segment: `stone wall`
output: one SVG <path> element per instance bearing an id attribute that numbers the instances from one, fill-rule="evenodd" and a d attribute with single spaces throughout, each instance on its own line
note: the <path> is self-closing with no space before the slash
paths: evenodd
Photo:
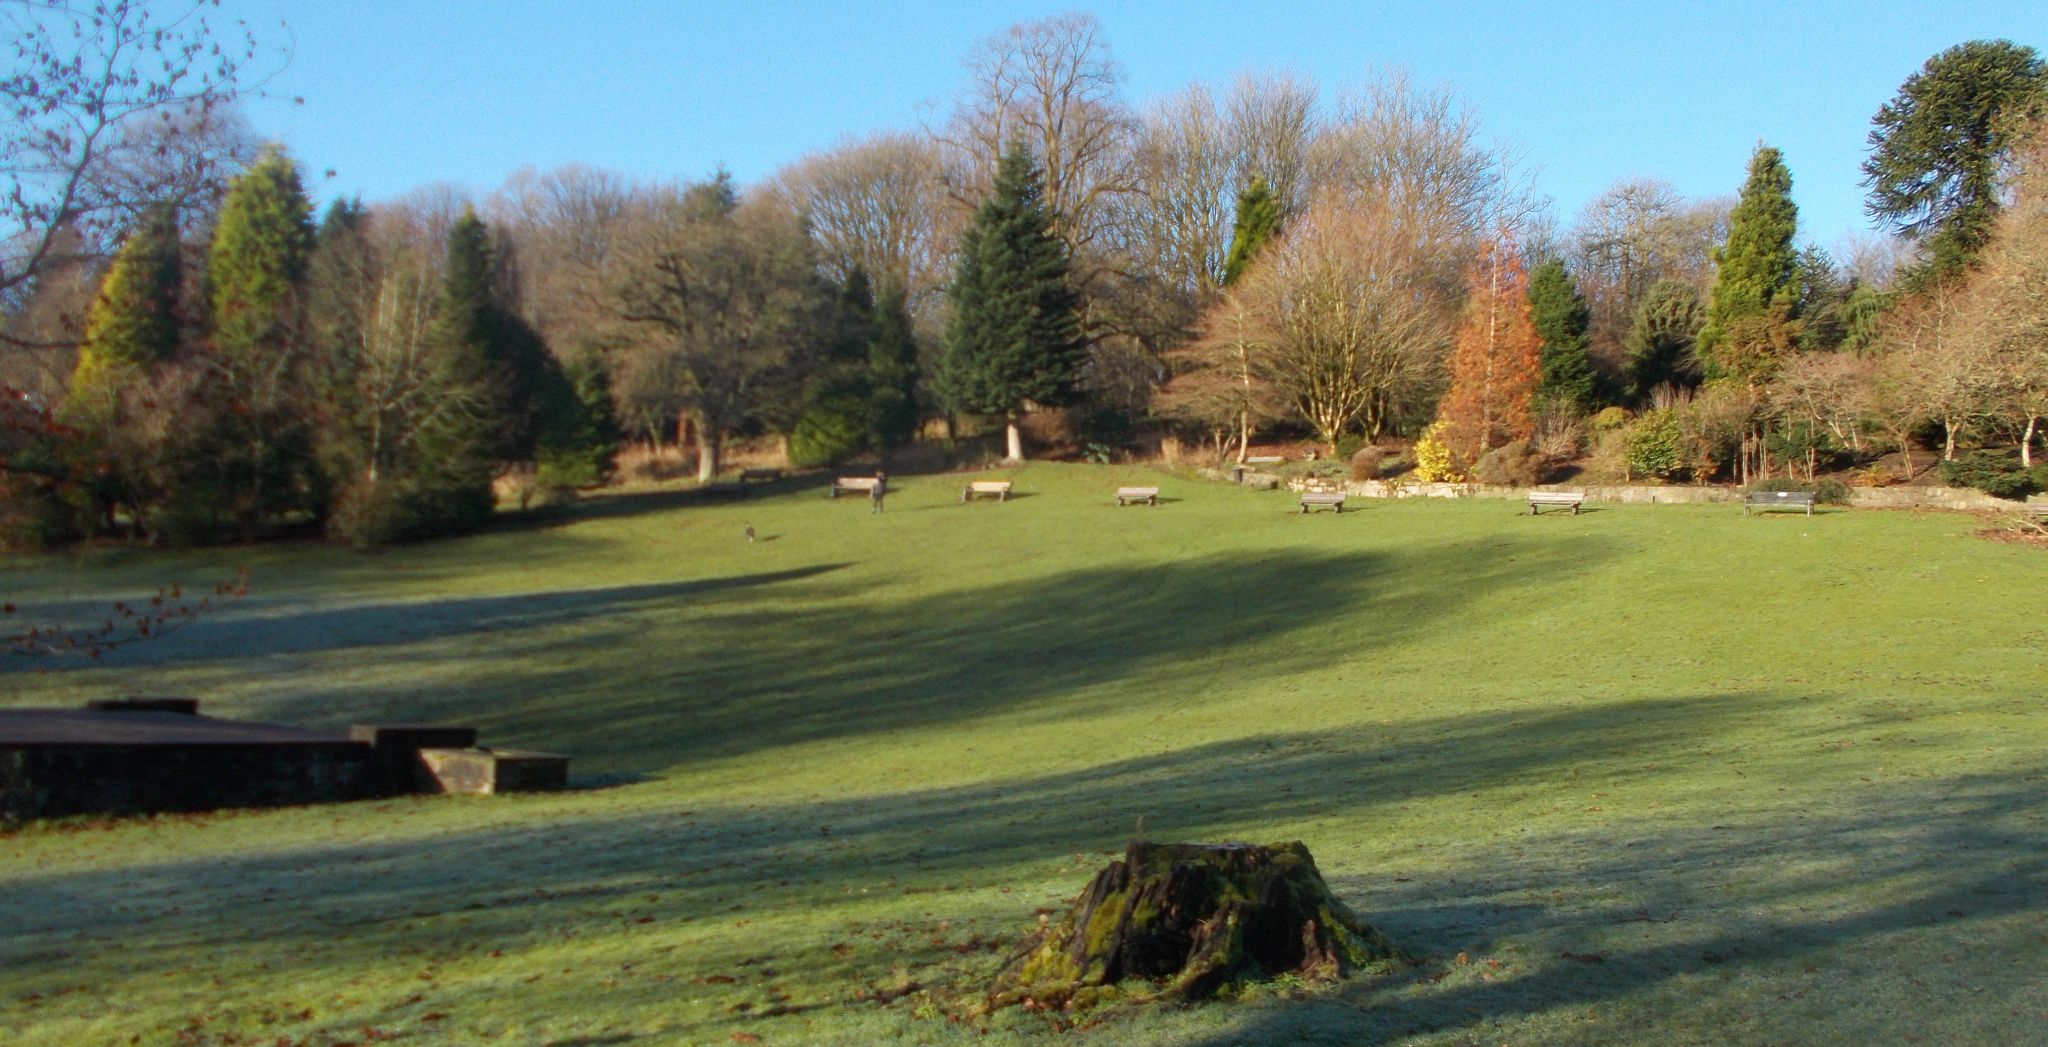
<path id="1" fill-rule="evenodd" d="M 67 745 L 0 747 L 0 821 L 86 814 L 134 814 L 347 801 L 385 794 L 372 775 L 368 746 L 342 740 L 331 744 L 277 745 L 209 745 L 152 747 Z"/>
<path id="2" fill-rule="evenodd" d="M 1203 468 L 1196 470 L 1203 478 L 1224 482 L 1239 482 L 1259 489 L 1338 490 L 1360 498 L 1487 498 L 1513 500 L 1526 499 L 1530 489 L 1472 483 L 1433 483 L 1334 480 L 1310 477 L 1285 477 L 1248 468 Z M 2018 509 L 2023 503 L 2000 499 L 1969 488 L 1914 486 L 1850 487 L 1849 505 L 1859 508 L 1935 509 L 1973 511 Z M 1742 504 L 1744 497 L 1743 489 L 1720 486 L 1667 485 L 1565 485 L 1543 485 L 1537 490 L 1576 490 L 1585 492 L 1587 502 L 1630 504 Z"/>

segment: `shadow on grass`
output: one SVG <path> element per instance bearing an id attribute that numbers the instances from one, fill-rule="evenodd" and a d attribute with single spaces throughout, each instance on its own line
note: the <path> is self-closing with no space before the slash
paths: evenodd
<path id="1" fill-rule="evenodd" d="M 1281 550 L 1260 557 L 1212 556 L 1153 566 L 1122 565 L 957 589 L 915 599 L 891 599 L 887 582 L 861 586 L 789 572 L 696 583 L 313 612 L 250 628 L 238 649 L 251 657 L 478 631 L 513 632 L 491 642 L 528 656 L 464 664 L 453 687 L 403 696 L 410 705 L 378 715 L 474 722 L 502 742 L 566 752 L 606 770 L 644 771 L 805 742 L 851 738 L 1022 712 L 1071 717 L 1129 698 L 1118 687 L 1133 677 L 1197 705 L 1217 672 L 1246 672 L 1238 652 L 1256 650 L 1258 672 L 1277 674 L 1325 665 L 1333 622 L 1357 621 L 1359 628 L 1340 637 L 1350 656 L 1396 642 L 1477 596 L 1510 586 L 1538 585 L 1604 554 L 1590 545 L 1569 548 L 1507 540 L 1481 558 L 1457 547 L 1406 553 Z M 379 701 L 358 689 L 281 697 L 263 713 L 295 722 Z M 762 601 L 759 584 L 788 581 L 781 600 Z M 637 660 L 623 667 L 601 661 L 620 651 L 635 651 Z M 431 670 L 435 652 L 407 652 Z M 1304 629 L 1315 629 L 1314 641 L 1287 642 Z M 394 610 L 414 624 L 392 625 Z"/>
<path id="2" fill-rule="evenodd" d="M 942 942 L 856 956 L 856 975 L 833 957 L 833 939 L 875 914 L 867 893 L 926 895 L 901 905 L 1006 938 L 1028 928 L 1036 895 L 948 894 L 1042 873 L 1047 861 L 1082 851 L 1070 888 L 1079 890 L 1136 812 L 1153 811 L 1156 837 L 1209 838 L 1326 809 L 1362 826 L 1391 805 L 1525 783 L 1572 766 L 1625 776 L 1735 719 L 1764 715 L 1791 699 L 1752 695 L 1670 699 L 1519 715 L 1495 712 L 1404 725 L 1398 738 L 1365 728 L 1249 737 L 1025 779 L 824 802 L 713 810 L 569 815 L 451 835 L 14 877 L 0 909 L 0 958 L 28 979 L 47 941 L 116 943 L 143 967 L 188 962 L 179 930 L 303 955 L 305 978 L 336 978 L 458 926 L 467 948 L 542 949 L 571 931 L 583 938 L 630 937 L 642 927 L 708 929 L 801 911 L 808 935 L 689 950 L 681 971 L 700 975 L 771 958 L 778 967 L 878 979 L 894 964 L 951 962 Z M 1242 1009 L 1214 1043 L 1395 1042 L 1418 1034 L 1471 1029 L 1672 987 L 1675 979 L 1830 967 L 1830 977 L 1800 983 L 1840 1007 L 1843 1030 L 1857 1021 L 1939 1023 L 1985 1003 L 1961 993 L 1915 1013 L 1861 1013 L 1870 965 L 1902 960 L 1844 962 L 1843 949 L 1938 953 L 1947 938 L 1967 938 L 2016 984 L 2027 979 L 2048 870 L 2048 837 L 2035 817 L 2044 791 L 2039 773 L 1897 782 L 1846 795 L 1797 819 L 1732 809 L 1680 824 L 1639 821 L 1545 857 L 1542 834 L 1520 835 L 1442 876 L 1414 882 L 1330 864 L 1328 840 L 1312 840 L 1337 891 L 1405 947 L 1433 958 L 1426 970 L 1357 981 L 1306 1005 Z M 1490 951 L 1520 945 L 1519 962 L 1489 977 L 1444 978 L 1452 953 Z M 1546 899 L 1592 885 L 1593 900 L 1565 911 Z M 573 993 L 572 987 L 496 985 L 501 993 Z M 1690 1019 L 1682 1006 L 1665 1015 L 1675 1030 Z"/>

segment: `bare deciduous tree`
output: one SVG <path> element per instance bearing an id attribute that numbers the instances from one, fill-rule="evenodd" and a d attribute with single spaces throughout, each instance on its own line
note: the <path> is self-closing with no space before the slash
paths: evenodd
<path id="1" fill-rule="evenodd" d="M 217 137 L 202 132 L 241 91 L 258 51 L 253 37 L 242 24 L 216 30 L 207 1 L 155 3 L 150 0 L 10 0 L 0 4 L 0 29 L 11 37 L 15 65 L 0 87 L 9 122 L 0 133 L 0 292 L 14 297 L 52 266 L 63 266 L 66 239 L 90 249 L 105 246 L 121 225 L 149 204 L 212 181 L 235 151 L 220 152 Z M 0 332 L 0 339 L 14 342 L 13 332 Z"/>
<path id="2" fill-rule="evenodd" d="M 776 174 L 771 186 L 807 223 L 827 266 L 842 283 L 857 267 L 878 283 L 894 277 L 911 292 L 914 309 L 929 303 L 950 277 L 952 243 L 968 211 L 946 192 L 943 161 L 938 147 L 926 138 L 886 132 L 848 141 L 830 150 L 813 154 Z"/>
<path id="3" fill-rule="evenodd" d="M 1258 370 L 1285 403 L 1315 428 L 1320 439 L 1333 446 L 1341 434 L 1354 428 L 1375 437 L 1434 385 L 1440 375 L 1448 342 L 1447 320 L 1432 288 L 1428 257 L 1393 215 L 1330 199 L 1311 206 L 1233 295 L 1242 295 L 1258 329 Z"/>
<path id="4" fill-rule="evenodd" d="M 1729 204 L 1725 201 L 1687 202 L 1662 180 L 1635 178 L 1621 180 L 1591 201 L 1581 213 L 1570 236 L 1570 265 L 1592 312 L 1592 356 L 1613 371 L 1626 359 L 1625 344 L 1634 313 L 1647 291 L 1660 280 L 1673 279 L 1691 283 L 1704 292 L 1713 272 L 1712 248 L 1725 237 Z"/>
<path id="5" fill-rule="evenodd" d="M 968 58 L 969 82 L 936 139 L 954 151 L 953 193 L 970 207 L 984 196 L 1003 152 L 1017 139 L 1029 146 L 1043 173 L 1046 203 L 1055 216 L 1055 228 L 1079 259 L 1091 255 L 1102 230 L 1101 212 L 1114 196 L 1135 191 L 1126 164 L 1133 121 L 1120 96 L 1122 74 L 1093 15 L 1074 13 L 1018 24 L 982 42 Z"/>

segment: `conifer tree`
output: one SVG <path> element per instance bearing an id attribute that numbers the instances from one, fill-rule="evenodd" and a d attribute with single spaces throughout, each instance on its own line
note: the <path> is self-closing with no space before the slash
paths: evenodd
<path id="1" fill-rule="evenodd" d="M 1591 311 L 1562 260 L 1552 258 L 1536 268 L 1529 278 L 1530 319 L 1541 342 L 1539 362 L 1542 376 L 1536 393 L 1539 403 L 1550 409 L 1582 414 L 1593 408 L 1596 391 L 1596 377 L 1589 358 Z"/>
<path id="2" fill-rule="evenodd" d="M 1639 400 L 1648 398 L 1653 390 L 1662 385 L 1689 388 L 1699 385 L 1702 373 L 1695 350 L 1705 311 L 1693 286 L 1684 280 L 1661 280 L 1648 289 L 1633 316 L 1625 344 L 1629 359 L 1632 394 Z"/>
<path id="3" fill-rule="evenodd" d="M 919 366 L 918 351 L 908 307 L 908 290 L 902 279 L 892 276 L 885 278 L 875 298 L 868 347 L 868 366 L 872 383 L 871 423 L 873 442 L 881 450 L 891 450 L 907 444 L 915 436 L 920 419 L 917 391 Z"/>
<path id="4" fill-rule="evenodd" d="M 1440 438 L 1461 470 L 1470 468 L 1486 451 L 1533 435 L 1532 400 L 1540 379 L 1538 335 L 1532 324 L 1528 280 L 1516 247 L 1506 240 L 1487 245 L 1468 277 L 1466 305 L 1449 362 L 1450 386 L 1439 409 Z"/>
<path id="5" fill-rule="evenodd" d="M 2007 40 L 1978 40 L 1950 48 L 1929 59 L 1873 117 L 1869 157 L 1863 164 L 1867 214 L 1916 240 L 1923 248 L 1923 261 L 1905 274 L 1909 288 L 1952 278 L 1973 262 L 1988 240 L 2001 205 L 1999 170 L 2027 125 L 2048 110 L 2048 65 L 2033 49 Z"/>
<path id="6" fill-rule="evenodd" d="M 277 358 L 296 350 L 294 300 L 305 275 L 312 244 L 311 206 L 302 189 L 296 166 L 280 152 L 271 148 L 231 184 L 222 205 L 208 259 L 207 283 L 213 347 L 229 367 L 259 372 L 276 371 Z"/>
<path id="7" fill-rule="evenodd" d="M 178 305 L 182 269 L 176 213 L 169 205 L 150 209 L 123 243 L 109 269 L 89 313 L 64 411 L 70 424 L 90 427 L 110 410 L 124 388 L 135 380 L 138 369 L 170 358 L 177 349 L 179 337 Z"/>
<path id="8" fill-rule="evenodd" d="M 1004 415 L 1007 423 L 1007 453 L 1012 461 L 1023 457 L 1017 421 L 1028 402 L 1057 406 L 1071 397 L 1084 351 L 1077 310 L 1078 298 L 1070 283 L 1070 261 L 1064 241 L 1055 233 L 1038 171 L 1027 147 L 1019 141 L 1003 155 L 990 195 L 978 208 L 959 245 L 960 260 L 951 292 L 953 307 L 939 385 L 949 406 L 957 410 Z"/>
<path id="9" fill-rule="evenodd" d="M 188 473 L 174 485 L 181 504 L 172 508 L 178 529 L 195 537 L 229 517 L 240 538 L 256 537 L 267 523 L 293 511 L 325 512 L 326 491 L 314 463 L 302 354 L 301 295 L 312 243 L 311 209 L 293 162 L 272 148 L 229 185 L 214 232 L 206 277 L 214 403 L 204 459 L 188 462 Z"/>
<path id="10" fill-rule="evenodd" d="M 1233 237 L 1225 262 L 1223 286 L 1230 286 L 1241 278 L 1260 249 L 1278 233 L 1283 216 L 1282 205 L 1263 176 L 1255 176 L 1238 197 Z"/>
<path id="11" fill-rule="evenodd" d="M 1799 253 L 1793 242 L 1797 229 L 1797 209 L 1791 198 L 1791 176 L 1778 149 L 1760 145 L 1753 155 L 1740 199 L 1731 213 L 1727 241 L 1715 251 L 1716 277 L 1709 299 L 1705 324 L 1699 335 L 1697 351 L 1711 378 L 1747 379 L 1752 362 L 1740 363 L 1726 349 L 1730 328 L 1738 321 L 1778 316 L 1793 320 L 1799 292 Z"/>

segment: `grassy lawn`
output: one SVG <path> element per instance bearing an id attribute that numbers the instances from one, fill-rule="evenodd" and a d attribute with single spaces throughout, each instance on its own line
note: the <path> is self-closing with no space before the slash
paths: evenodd
<path id="1" fill-rule="evenodd" d="M 1298 516 L 1292 499 L 1129 469 L 1036 465 L 1015 472 L 1020 499 L 959 505 L 959 477 L 906 478 L 883 516 L 792 482 L 745 503 L 655 493 L 598 500 L 555 522 L 384 554 L 269 547 L 178 556 L 121 552 L 0 565 L 0 596 L 39 610 L 252 572 L 252 595 L 182 631 L 84 667 L 0 668 L 2 703 L 70 705 L 109 693 L 197 694 L 211 713 L 332 727 L 374 719 L 475 723 L 489 744 L 567 751 L 582 789 L 543 796 L 418 800 L 28 828 L 0 838 L 0 1043 L 156 1043 L 1015 1043 L 1055 1038 L 1056 1022 L 1014 1009 L 977 1024 L 945 1016 L 1037 917 L 1076 893 L 1143 820 L 1154 839 L 1306 841 L 1337 893 L 1423 963 L 1318 992 L 1260 991 L 1239 1002 L 1117 1016 L 1066 1038 L 1102 1044 L 2048 1043 L 2048 660 L 2048 553 L 1973 539 L 1968 515 L 1837 511 L 1745 519 L 1735 507 L 1633 506 L 1530 518 L 1511 501 L 1371 502 L 1355 514 Z M 1169 501 L 1155 509 L 1113 507 L 1118 483 L 1159 483 Z"/>

